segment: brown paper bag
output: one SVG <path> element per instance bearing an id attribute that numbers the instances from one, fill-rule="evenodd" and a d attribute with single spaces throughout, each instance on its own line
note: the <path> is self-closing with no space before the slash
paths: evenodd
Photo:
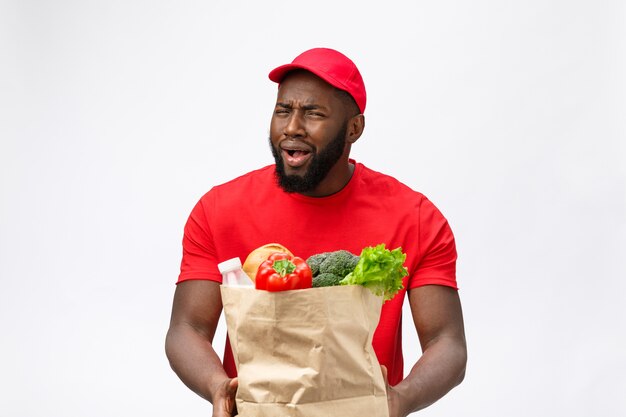
<path id="1" fill-rule="evenodd" d="M 221 291 L 229 337 L 238 372 L 239 384 L 236 401 L 240 417 L 328 417 L 333 416 L 388 417 L 386 390 L 379 363 L 372 347 L 372 337 L 379 320 L 383 300 L 361 286 L 341 286 L 279 292 L 262 291 L 251 288 L 238 288 L 221 286 Z"/>

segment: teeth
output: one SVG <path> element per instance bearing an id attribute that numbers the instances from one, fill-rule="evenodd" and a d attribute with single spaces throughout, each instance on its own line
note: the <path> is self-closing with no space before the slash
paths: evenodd
<path id="1" fill-rule="evenodd" d="M 298 150 L 286 150 L 286 151 L 290 156 L 299 155 L 305 155 L 309 153 L 308 151 Z"/>

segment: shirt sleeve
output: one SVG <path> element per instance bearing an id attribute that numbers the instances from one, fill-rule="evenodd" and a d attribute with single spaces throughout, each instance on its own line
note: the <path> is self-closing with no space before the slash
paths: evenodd
<path id="1" fill-rule="evenodd" d="M 419 242 L 418 246 L 419 260 L 410 278 L 408 288 L 410 289 L 431 284 L 448 286 L 457 289 L 456 272 L 456 266 L 457 254 L 454 236 L 448 222 L 434 204 L 424 197 L 420 205 L 419 214 Z"/>
<path id="2" fill-rule="evenodd" d="M 215 247 L 211 230 L 209 220 L 213 206 L 213 197 L 211 191 L 203 196 L 193 209 L 185 225 L 183 238 L 182 242 L 183 250 L 180 272 L 177 283 L 189 280 L 210 280 L 222 283 L 222 278 L 217 266 Z"/>

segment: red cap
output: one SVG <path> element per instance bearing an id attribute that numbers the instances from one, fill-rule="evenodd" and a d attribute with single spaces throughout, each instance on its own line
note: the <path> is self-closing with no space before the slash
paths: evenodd
<path id="1" fill-rule="evenodd" d="M 347 57 L 341 53 L 335 50 L 327 48 L 316 48 L 305 51 L 294 59 L 291 64 L 282 65 L 276 68 L 269 73 L 270 80 L 280 83 L 286 74 L 292 70 L 303 69 L 311 72 L 338 89 L 348 92 L 353 97 L 362 114 L 364 112 L 366 104 L 366 92 L 362 77 L 356 65 Z"/>

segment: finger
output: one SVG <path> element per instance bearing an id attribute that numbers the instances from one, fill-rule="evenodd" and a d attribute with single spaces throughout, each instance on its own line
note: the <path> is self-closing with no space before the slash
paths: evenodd
<path id="1" fill-rule="evenodd" d="M 226 388 L 227 394 L 230 395 L 235 396 L 236 392 L 238 388 L 238 378 L 236 377 L 231 379 L 230 380 Z"/>
<path id="2" fill-rule="evenodd" d="M 226 401 L 226 408 L 229 416 L 233 416 L 237 415 L 237 410 L 235 402 L 235 399 L 238 386 L 238 378 L 233 378 L 228 381 L 225 388 L 226 394 L 225 403 Z"/>
<path id="3" fill-rule="evenodd" d="M 221 401 L 215 403 L 213 407 L 213 412 L 212 417 L 233 417 L 233 410 L 232 412 L 233 407 L 230 403 L 230 397 L 226 397 L 219 400 Z"/>
<path id="4" fill-rule="evenodd" d="M 234 378 L 224 381 L 222 385 L 220 398 L 214 405 L 214 410 L 213 417 L 231 417 L 237 414 L 236 410 L 235 399 L 237 389 L 238 385 L 238 380 Z"/>

